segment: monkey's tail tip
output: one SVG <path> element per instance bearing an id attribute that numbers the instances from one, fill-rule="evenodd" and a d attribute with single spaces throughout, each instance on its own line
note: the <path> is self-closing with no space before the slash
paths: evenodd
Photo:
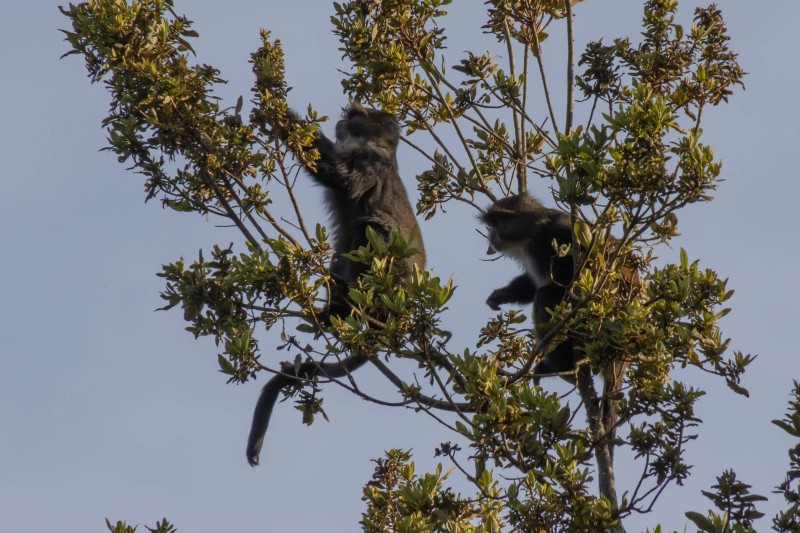
<path id="1" fill-rule="evenodd" d="M 247 452 L 247 460 L 251 467 L 255 467 L 259 464 L 260 446 L 252 448 L 248 447 Z"/>

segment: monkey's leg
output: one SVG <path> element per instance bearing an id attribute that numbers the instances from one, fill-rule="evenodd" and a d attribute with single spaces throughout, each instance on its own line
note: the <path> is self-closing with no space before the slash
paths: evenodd
<path id="1" fill-rule="evenodd" d="M 548 324 L 552 318 L 549 311 L 558 306 L 564 297 L 565 289 L 557 285 L 548 285 L 537 289 L 533 302 L 533 312 L 536 331 L 537 341 L 541 341 L 549 331 Z M 534 368 L 534 374 L 552 374 L 569 372 L 575 370 L 575 362 L 574 345 L 571 339 L 567 339 L 557 345 L 551 347 L 547 354 Z M 570 383 L 575 383 L 575 377 L 570 374 L 560 376 Z M 534 380 L 538 385 L 538 377 Z"/>

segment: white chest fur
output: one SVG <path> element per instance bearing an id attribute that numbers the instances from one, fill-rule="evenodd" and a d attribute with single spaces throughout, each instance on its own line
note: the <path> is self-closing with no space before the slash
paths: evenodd
<path id="1" fill-rule="evenodd" d="M 524 268 L 532 280 L 537 288 L 551 284 L 552 282 L 551 276 L 549 270 L 540 267 L 544 265 L 537 265 L 530 256 L 526 256 L 522 261 Z"/>
<path id="2" fill-rule="evenodd" d="M 539 264 L 533 260 L 526 246 L 522 243 L 515 243 L 514 245 L 507 247 L 502 250 L 503 254 L 520 262 L 527 273 L 537 288 L 552 284 L 552 277 L 549 270 L 548 265 Z"/>

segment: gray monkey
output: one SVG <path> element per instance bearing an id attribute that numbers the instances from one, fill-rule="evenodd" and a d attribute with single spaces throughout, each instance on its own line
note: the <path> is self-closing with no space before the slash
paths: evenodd
<path id="1" fill-rule="evenodd" d="M 425 252 L 419 228 L 405 189 L 399 175 L 396 153 L 401 131 L 397 120 L 391 113 L 365 108 L 354 102 L 344 113 L 336 125 L 336 143 L 320 133 L 311 146 L 320 152 L 315 169 L 307 169 L 315 182 L 325 187 L 326 203 L 331 216 L 334 254 L 330 267 L 333 279 L 327 305 L 322 318 L 347 315 L 351 309 L 346 300 L 348 289 L 369 266 L 354 262 L 341 255 L 367 245 L 366 230 L 370 226 L 381 238 L 388 239 L 392 229 L 397 229 L 417 251 L 416 255 L 405 259 L 401 267 L 408 275 L 415 264 L 422 268 L 425 263 Z M 343 377 L 362 366 L 368 359 L 363 355 L 353 354 L 339 362 L 331 363 L 305 362 L 296 369 L 287 369 L 271 378 L 264 387 L 255 408 L 247 448 L 247 458 L 252 467 L 258 464 L 260 452 L 274 406 L 282 389 L 319 375 L 332 378 Z"/>

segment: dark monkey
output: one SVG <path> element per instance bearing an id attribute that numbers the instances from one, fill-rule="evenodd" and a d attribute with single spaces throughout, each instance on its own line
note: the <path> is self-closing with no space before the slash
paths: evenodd
<path id="1" fill-rule="evenodd" d="M 552 318 L 549 312 L 560 304 L 574 275 L 572 253 L 560 258 L 553 247 L 554 239 L 558 246 L 572 243 L 572 227 L 570 216 L 562 211 L 546 208 L 531 196 L 521 195 L 501 199 L 493 204 L 480 218 L 489 228 L 489 252 L 496 251 L 518 260 L 526 271 L 504 287 L 494 290 L 486 301 L 487 305 L 496 311 L 505 303 L 533 303 L 533 322 L 537 341 L 541 342 L 547 331 L 546 327 Z M 613 459 L 617 420 L 617 405 L 610 397 L 621 390 L 623 374 L 630 361 L 621 356 L 604 375 L 601 411 L 609 445 L 609 453 Z M 564 341 L 551 348 L 549 353 L 533 368 L 534 382 L 538 384 L 541 374 L 563 373 L 562 377 L 571 383 L 576 383 L 574 372 L 577 360 L 575 341 L 568 336 Z M 639 278 L 635 269 L 625 266 L 622 272 L 623 278 L 630 289 L 639 284 Z"/>
<path id="2" fill-rule="evenodd" d="M 490 253 L 499 252 L 520 261 L 526 272 L 511 281 L 507 286 L 494 290 L 486 301 L 487 305 L 495 310 L 499 310 L 499 306 L 506 303 L 533 304 L 533 319 L 537 340 L 541 341 L 547 332 L 547 324 L 551 319 L 550 311 L 558 306 L 565 296 L 574 275 L 574 264 L 572 254 L 559 257 L 553 247 L 553 240 L 559 245 L 571 244 L 572 240 L 572 227 L 570 215 L 561 211 L 545 207 L 532 197 L 525 195 L 519 195 L 502 199 L 494 203 L 480 218 L 489 228 Z M 534 377 L 544 374 L 567 373 L 575 370 L 579 357 L 576 353 L 576 340 L 568 338 L 554 347 L 534 368 Z M 617 417 L 615 407 L 608 396 L 619 391 L 622 383 L 622 378 L 629 361 L 621 357 L 605 375 L 603 409 L 604 422 L 612 439 Z M 630 290 L 639 284 L 638 272 L 627 265 L 622 268 L 623 279 Z M 568 382 L 575 383 L 574 375 L 561 374 Z"/>
<path id="3" fill-rule="evenodd" d="M 336 143 L 320 133 L 312 146 L 318 150 L 320 156 L 316 163 L 316 170 L 307 169 L 315 181 L 326 188 L 326 201 L 333 225 L 333 242 L 334 254 L 330 267 L 333 280 L 330 290 L 328 306 L 322 314 L 323 318 L 346 315 L 351 311 L 346 299 L 348 288 L 369 266 L 351 261 L 341 255 L 367 245 L 366 228 L 370 227 L 381 237 L 388 239 L 392 229 L 397 229 L 419 253 L 406 259 L 402 266 L 406 272 L 411 272 L 413 265 L 424 266 L 425 255 L 419 228 L 405 189 L 399 175 L 396 154 L 400 133 L 399 124 L 394 116 L 382 111 L 363 108 L 354 102 L 344 113 L 342 118 L 336 125 Z M 304 362 L 297 370 L 284 368 L 282 374 L 275 375 L 264 387 L 255 408 L 247 448 L 247 460 L 253 466 L 257 465 L 260 452 L 274 406 L 282 389 L 318 375 L 334 378 L 346 376 L 364 364 L 368 359 L 358 353 L 334 363 Z"/>
<path id="4" fill-rule="evenodd" d="M 533 303 L 533 317 L 537 340 L 541 340 L 546 332 L 541 328 L 552 318 L 547 310 L 555 308 L 563 299 L 574 273 L 572 255 L 558 257 L 553 247 L 553 239 L 560 245 L 572 243 L 570 216 L 564 212 L 543 207 L 535 198 L 525 195 L 519 195 L 498 200 L 480 218 L 488 227 L 489 253 L 499 252 L 520 262 L 526 272 L 512 280 L 507 286 L 494 290 L 486 301 L 487 305 L 494 310 L 499 310 L 501 304 L 512 303 L 524 304 Z M 573 342 L 568 339 L 553 348 L 550 353 L 534 367 L 534 375 L 567 372 L 575 369 Z"/>

